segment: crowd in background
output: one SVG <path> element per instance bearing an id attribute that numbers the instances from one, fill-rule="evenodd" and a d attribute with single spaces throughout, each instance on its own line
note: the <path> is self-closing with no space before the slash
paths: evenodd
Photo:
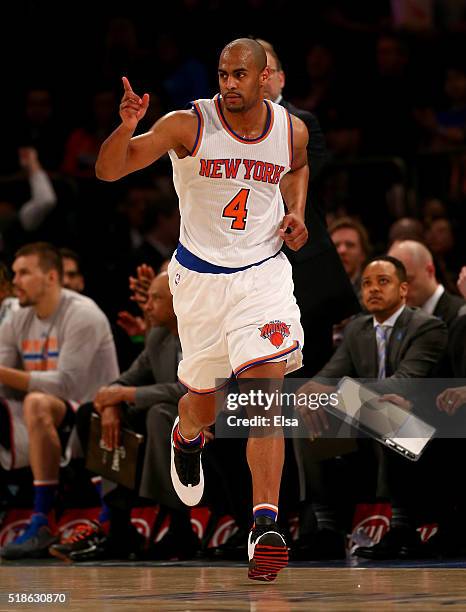
<path id="1" fill-rule="evenodd" d="M 432 255 L 437 278 L 449 293 L 459 295 L 465 280 L 457 282 L 466 260 L 462 238 L 466 224 L 466 42 L 466 2 L 442 0 L 418 3 L 423 10 L 410 14 L 402 1 L 365 3 L 364 10 L 345 0 L 311 3 L 309 17 L 302 21 L 280 1 L 247 0 L 235 4 L 234 14 L 245 16 L 239 31 L 231 8 L 218 1 L 183 1 L 158 9 L 153 19 L 149 13 L 129 18 L 125 13 L 109 15 L 100 7 L 91 23 L 77 11 L 74 22 L 51 43 L 47 9 L 40 10 L 31 3 L 23 36 L 30 55 L 10 75 L 15 99 L 3 129 L 0 157 L 0 241 L 2 308 L 10 307 L 13 295 L 7 276 L 16 252 L 22 245 L 39 240 L 72 250 L 62 254 L 75 264 L 74 278 L 81 281 L 74 288 L 92 298 L 106 314 L 113 330 L 121 372 L 127 369 L 143 348 L 145 328 L 136 301 L 129 299 L 128 280 L 143 263 L 158 272 L 177 246 L 179 226 L 178 206 L 171 179 L 171 166 L 168 156 L 143 171 L 115 183 L 101 183 L 95 178 L 94 165 L 101 143 L 118 124 L 118 105 L 122 94 L 121 75 L 128 77 L 136 93 L 150 92 L 150 107 L 137 133 L 144 131 L 165 112 L 186 107 L 192 99 L 211 97 L 217 92 L 215 60 L 224 44 L 239 34 L 263 37 L 273 43 L 286 73 L 285 96 L 299 108 L 312 112 L 319 120 L 327 142 L 328 160 L 315 185 L 314 197 L 324 209 L 332 238 L 356 292 L 360 297 L 360 275 L 368 256 L 386 253 L 399 240 L 414 240 L 425 245 Z M 214 27 L 206 36 L 204 27 L 214 10 L 218 24 L 229 23 L 231 30 Z M 57 52 L 66 56 L 67 67 L 64 71 L 48 59 Z M 341 344 L 344 322 L 334 326 L 334 346 Z M 308 291 L 318 291 L 310 277 Z"/>

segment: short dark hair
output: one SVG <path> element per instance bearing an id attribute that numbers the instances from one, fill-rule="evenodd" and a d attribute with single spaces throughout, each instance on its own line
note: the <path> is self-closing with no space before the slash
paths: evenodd
<path id="1" fill-rule="evenodd" d="M 7 265 L 2 261 L 0 261 L 0 286 L 11 285 L 11 276 Z"/>
<path id="2" fill-rule="evenodd" d="M 63 260 L 64 258 L 73 260 L 75 262 L 79 272 L 81 271 L 81 262 L 80 257 L 77 252 L 73 250 L 66 247 L 63 247 L 58 250 Z"/>
<path id="3" fill-rule="evenodd" d="M 57 270 L 60 282 L 62 282 L 63 276 L 63 268 L 62 257 L 59 250 L 55 246 L 50 243 L 44 242 L 36 242 L 27 244 L 20 248 L 15 254 L 15 259 L 22 256 L 37 255 L 39 260 L 39 266 L 43 272 L 47 272 L 51 270 Z"/>
<path id="4" fill-rule="evenodd" d="M 401 283 L 402 282 L 407 282 L 407 274 L 406 269 L 403 263 L 398 259 L 394 257 L 387 255 L 383 255 L 379 256 L 375 256 L 368 260 L 363 268 L 365 269 L 373 262 L 383 261 L 391 263 L 395 267 L 395 271 Z"/>

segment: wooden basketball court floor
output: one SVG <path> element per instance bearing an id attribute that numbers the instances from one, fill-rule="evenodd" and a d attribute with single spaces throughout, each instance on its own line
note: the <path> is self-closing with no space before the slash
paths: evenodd
<path id="1" fill-rule="evenodd" d="M 67 565 L 53 561 L 0 563 L 0 611 L 35 609 L 76 611 L 137 612 L 144 610 L 167 611 L 218 611 L 289 612 L 297 610 L 321 610 L 348 612 L 362 610 L 370 612 L 392 610 L 466 610 L 466 562 L 395 563 L 376 566 L 368 564 L 351 567 L 342 564 L 292 564 L 280 573 L 274 584 L 248 581 L 246 564 L 207 563 L 199 561 L 180 563 L 115 563 Z M 8 594 L 66 593 L 66 604 L 32 604 L 8 603 Z"/>

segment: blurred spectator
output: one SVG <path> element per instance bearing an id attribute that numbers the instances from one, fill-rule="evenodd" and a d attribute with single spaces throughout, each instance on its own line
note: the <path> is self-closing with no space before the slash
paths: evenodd
<path id="1" fill-rule="evenodd" d="M 456 293 L 456 280 L 461 264 L 461 258 L 459 254 L 452 222 L 447 217 L 440 217 L 432 220 L 425 233 L 425 242 L 435 259 L 437 270 L 442 281 L 450 292 Z"/>
<path id="2" fill-rule="evenodd" d="M 462 65 L 448 67 L 445 77 L 444 88 L 447 104 L 444 110 L 436 111 L 429 109 L 417 110 L 415 114 L 416 119 L 424 131 L 427 146 L 432 150 L 446 150 L 464 145 L 465 140 L 466 118 L 466 71 Z"/>
<path id="3" fill-rule="evenodd" d="M 0 197 L 0 249 L 7 258 L 12 256 L 14 252 L 26 239 L 27 234 L 39 230 L 57 205 L 57 196 L 52 183 L 48 175 L 42 167 L 37 155 L 37 151 L 30 147 L 23 147 L 18 150 L 20 166 L 25 170 L 30 194 L 30 199 L 24 202 L 18 202 L 18 194 L 23 193 L 21 188 L 17 182 L 11 182 L 4 198 Z"/>
<path id="4" fill-rule="evenodd" d="M 436 19 L 439 26 L 451 32 L 466 32 L 466 0 L 436 0 Z"/>
<path id="5" fill-rule="evenodd" d="M 425 230 L 423 223 L 419 220 L 414 218 L 404 217 L 399 219 L 392 224 L 389 229 L 388 240 L 388 247 L 398 241 L 407 240 L 414 240 L 419 242 L 423 241 Z"/>
<path id="6" fill-rule="evenodd" d="M 80 258 L 76 252 L 67 248 L 60 248 L 60 254 L 62 258 L 63 272 L 63 287 L 80 293 L 84 291 L 85 284 L 83 275 L 81 271 Z"/>
<path id="7" fill-rule="evenodd" d="M 53 511 L 58 485 L 60 461 L 71 449 L 69 442 L 77 402 L 92 398 L 98 389 L 118 375 L 116 352 L 109 324 L 103 312 L 88 298 L 62 288 L 62 261 L 59 251 L 47 243 L 34 243 L 22 247 L 17 253 L 13 265 L 15 290 L 21 306 L 0 328 L 0 380 L 3 400 L 0 404 L 0 462 L 3 468 L 9 470 L 30 465 L 34 476 L 34 511 L 29 525 L 24 533 L 1 549 L 0 556 L 11 559 L 43 556 L 54 539 L 49 523 L 49 514 Z"/>
<path id="8" fill-rule="evenodd" d="M 421 308 L 427 313 L 442 319 L 449 327 L 457 316 L 466 315 L 466 302 L 460 297 L 447 292 L 444 286 L 437 281 L 432 255 L 422 243 L 411 240 L 397 242 L 391 247 L 388 254 L 400 260 L 406 268 L 408 283 L 408 290 L 406 302 L 408 306 Z"/>
<path id="9" fill-rule="evenodd" d="M 428 198 L 423 202 L 422 209 L 422 214 L 423 222 L 425 226 L 429 226 L 431 222 L 435 219 L 449 216 L 447 215 L 447 208 L 445 204 L 440 199 L 436 198 Z M 424 240 L 420 240 L 421 242 Z"/>
<path id="10" fill-rule="evenodd" d="M 372 33 L 377 32 L 381 29 L 390 25 L 390 3 L 386 1 L 372 3 L 365 5 L 344 0 L 330 0 L 332 1 L 323 3 L 323 10 L 326 21 L 339 31 L 343 31 L 355 33 L 359 35 L 363 33 Z"/>
<path id="11" fill-rule="evenodd" d="M 411 0 L 407 2 L 404 0 L 391 0 L 392 18 L 392 22 L 395 29 L 416 32 L 427 31 L 432 29 L 434 24 L 434 6 L 435 0 Z"/>
<path id="12" fill-rule="evenodd" d="M 301 97 L 296 99 L 297 106 L 301 108 L 317 114 L 324 130 L 329 148 L 335 155 L 348 156 L 353 155 L 358 151 L 360 143 L 360 132 L 357 125 L 358 117 L 354 103 L 351 88 L 346 87 L 342 79 L 337 78 L 334 54 L 329 48 L 321 44 L 314 44 L 308 50 L 305 57 L 308 80 L 308 89 Z"/>
<path id="13" fill-rule="evenodd" d="M 343 217 L 335 221 L 329 228 L 329 233 L 331 238 L 335 245 L 344 267 L 347 274 L 350 279 L 356 294 L 359 295 L 360 289 L 361 272 L 363 264 L 368 258 L 371 252 L 371 247 L 368 234 L 366 228 L 358 221 L 349 217 Z"/>
<path id="14" fill-rule="evenodd" d="M 120 87 L 122 75 L 128 76 L 133 81 L 137 82 L 141 79 L 147 77 L 151 70 L 150 61 L 151 60 L 149 51 L 141 46 L 135 23 L 130 19 L 116 15 L 109 21 L 104 39 L 104 46 L 99 56 L 101 60 L 101 80 L 115 88 Z"/>
<path id="15" fill-rule="evenodd" d="M 150 303 L 148 299 L 150 286 L 156 275 L 152 267 L 142 263 L 136 270 L 136 277 L 130 276 L 129 281 L 131 293 L 130 300 L 137 303 L 143 314 L 143 317 L 134 315 L 127 311 L 120 311 L 118 314 L 117 325 L 126 332 L 133 342 L 138 343 L 143 342 L 147 331 L 151 326 L 149 318 L 149 312 L 147 308 Z M 166 272 L 170 260 L 166 260 L 166 268 L 158 273 Z"/>
<path id="16" fill-rule="evenodd" d="M 56 107 L 51 91 L 45 87 L 29 89 L 26 94 L 24 113 L 18 122 L 18 132 L 16 136 L 17 146 L 23 147 L 34 148 L 44 167 L 48 171 L 54 171 L 58 170 L 63 160 L 66 131 L 61 119 L 62 115 L 57 112 Z"/>
<path id="17" fill-rule="evenodd" d="M 142 244 L 144 240 L 144 233 L 147 227 L 146 221 L 150 204 L 156 198 L 157 194 L 156 190 L 148 185 L 134 183 L 136 184 L 130 184 L 122 195 L 120 203 L 118 207 L 117 214 L 113 220 L 113 227 L 110 228 L 111 236 L 111 241 L 118 250 L 119 253 L 123 252 L 125 258 L 135 252 Z"/>
<path id="18" fill-rule="evenodd" d="M 35 149 L 28 147 L 19 148 L 19 159 L 21 167 L 25 169 L 27 174 L 31 192 L 31 199 L 23 204 L 18 212 L 19 221 L 24 230 L 29 232 L 37 230 L 41 226 L 45 219 L 57 204 L 57 197 L 52 184 L 47 174 L 42 167 Z"/>
<path id="19" fill-rule="evenodd" d="M 170 258 L 174 251 L 178 243 L 180 226 L 180 217 L 178 203 L 176 197 L 159 197 L 149 202 L 144 215 L 144 230 L 143 240 L 139 247 L 134 251 L 134 263 L 137 264 L 145 263 L 151 266 L 154 270 L 158 270 L 163 261 Z"/>
<path id="20" fill-rule="evenodd" d="M 466 299 L 466 266 L 463 266 L 460 271 L 457 282 L 457 286 L 459 291 L 463 297 L 464 298 Z"/>
<path id="21" fill-rule="evenodd" d="M 309 89 L 302 98 L 296 100 L 297 105 L 306 110 L 317 113 L 321 115 L 324 113 L 329 101 L 335 94 L 334 90 L 336 86 L 335 62 L 333 53 L 329 48 L 321 44 L 313 44 L 307 51 L 305 57 L 305 66 L 308 85 Z"/>
<path id="22" fill-rule="evenodd" d="M 66 142 L 64 159 L 61 169 L 66 174 L 78 178 L 94 178 L 96 173 L 94 169 L 98 151 L 102 143 L 117 123 L 118 101 L 113 91 L 99 91 L 93 95 L 91 113 L 86 125 L 71 132 Z"/>
<path id="23" fill-rule="evenodd" d="M 11 279 L 6 265 L 2 262 L 0 262 L 0 325 L 10 317 L 12 312 L 19 309 L 19 302 L 18 298 L 14 297 Z"/>
<path id="24" fill-rule="evenodd" d="M 197 99 L 209 97 L 210 90 L 207 71 L 205 65 L 199 60 L 187 52 L 196 47 L 185 47 L 184 42 L 178 39 L 171 33 L 165 32 L 157 39 L 157 52 L 156 63 L 163 73 L 162 87 L 165 94 L 169 110 L 184 109 L 189 102 Z"/>
<path id="25" fill-rule="evenodd" d="M 413 153 L 416 145 L 416 136 L 413 119 L 413 110 L 421 88 L 416 78 L 411 74 L 409 62 L 409 50 L 405 43 L 396 35 L 383 34 L 379 37 L 376 44 L 376 65 L 375 74 L 368 80 L 364 89 L 360 92 L 361 96 L 364 148 L 368 153 L 386 155 L 405 155 Z"/>

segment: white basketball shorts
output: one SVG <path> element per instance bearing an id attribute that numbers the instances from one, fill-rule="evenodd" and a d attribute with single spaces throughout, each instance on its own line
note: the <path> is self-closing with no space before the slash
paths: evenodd
<path id="1" fill-rule="evenodd" d="M 286 360 L 286 374 L 302 367 L 302 349 L 304 340 L 299 311 L 293 292 L 292 268 L 286 256 L 282 252 L 258 265 L 234 273 L 218 274 L 193 271 L 181 265 L 174 254 L 168 268 L 170 289 L 172 293 L 174 309 L 178 320 L 178 329 L 182 348 L 183 358 L 178 367 L 178 379 L 191 391 L 202 394 L 214 392 L 219 385 L 219 379 L 228 379 L 233 375 L 237 376 L 251 367 L 268 362 Z"/>

